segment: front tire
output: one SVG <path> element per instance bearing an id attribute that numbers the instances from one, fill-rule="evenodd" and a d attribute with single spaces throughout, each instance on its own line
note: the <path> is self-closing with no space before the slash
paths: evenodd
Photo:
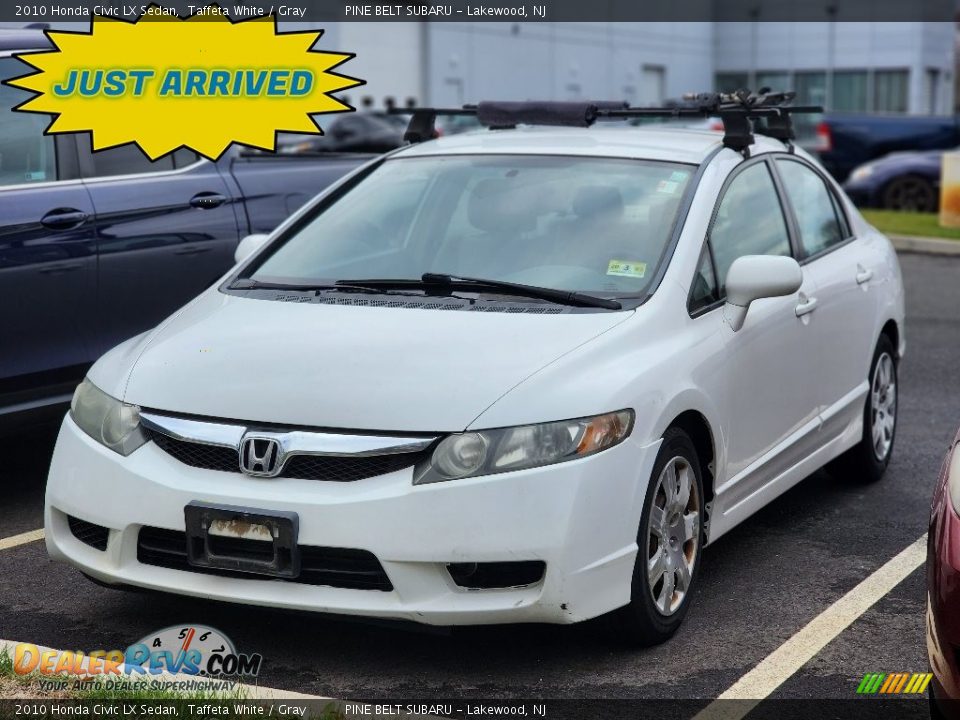
<path id="1" fill-rule="evenodd" d="M 884 189 L 882 195 L 882 206 L 886 209 L 914 212 L 935 212 L 938 208 L 938 199 L 936 189 L 930 181 L 919 175 L 909 174 L 892 180 Z"/>
<path id="2" fill-rule="evenodd" d="M 829 467 L 831 473 L 856 482 L 872 483 L 882 479 L 891 458 L 896 432 L 899 387 L 896 349 L 888 336 L 882 334 L 876 347 L 869 375 L 870 386 L 864 409 L 863 424 L 863 437 L 858 444 L 836 459 Z"/>
<path id="3" fill-rule="evenodd" d="M 632 645 L 647 646 L 662 643 L 671 637 L 681 625 L 690 605 L 699 570 L 702 541 L 704 499 L 701 471 L 695 447 L 687 434 L 676 428 L 670 428 L 665 434 L 655 462 L 644 505 L 638 536 L 638 553 L 632 580 L 630 604 L 612 613 L 611 619 L 614 632 Z"/>

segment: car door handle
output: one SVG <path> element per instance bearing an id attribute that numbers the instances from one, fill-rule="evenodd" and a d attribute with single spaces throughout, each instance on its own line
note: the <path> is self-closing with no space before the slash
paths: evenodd
<path id="1" fill-rule="evenodd" d="M 182 256 L 190 256 L 202 254 L 210 251 L 212 248 L 205 246 L 200 246 L 198 247 L 184 248 L 174 251 L 174 254 Z"/>
<path id="2" fill-rule="evenodd" d="M 814 311 L 817 305 L 817 299 L 812 297 L 805 299 L 796 306 L 796 316 L 801 317 Z"/>
<path id="3" fill-rule="evenodd" d="M 39 269 L 38 273 L 45 274 L 60 274 L 70 272 L 81 269 L 84 265 L 81 263 L 59 263 L 61 264 L 52 265 Z"/>
<path id="4" fill-rule="evenodd" d="M 861 268 L 858 272 L 856 276 L 856 282 L 861 285 L 869 281 L 873 276 L 873 271 L 868 269 L 863 269 Z"/>
<path id="5" fill-rule="evenodd" d="M 78 226 L 87 220 L 89 216 L 88 213 L 72 208 L 58 208 L 51 211 L 42 217 L 40 223 L 47 228 L 56 229 L 66 229 Z"/>
<path id="6" fill-rule="evenodd" d="M 191 207 L 203 209 L 210 209 L 218 207 L 226 202 L 227 198 L 221 194 L 210 192 L 202 192 L 193 196 L 189 203 Z"/>

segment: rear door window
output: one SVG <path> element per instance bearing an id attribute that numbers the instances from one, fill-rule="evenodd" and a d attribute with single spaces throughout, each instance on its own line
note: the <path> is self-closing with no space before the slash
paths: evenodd
<path id="1" fill-rule="evenodd" d="M 45 136 L 43 132 L 50 122 L 50 116 L 43 114 L 11 111 L 30 97 L 31 93 L 0 83 L 0 187 L 57 180 L 55 143 L 53 136 Z M 21 62 L 13 58 L 0 58 L 0 80 L 5 80 L 28 74 L 31 70 Z"/>
<path id="2" fill-rule="evenodd" d="M 809 167 L 794 160 L 777 160 L 777 168 L 781 177 L 786 194 L 793 209 L 799 231 L 801 249 L 803 257 L 816 255 L 843 241 L 848 236 L 838 214 L 838 208 L 823 178 Z"/>

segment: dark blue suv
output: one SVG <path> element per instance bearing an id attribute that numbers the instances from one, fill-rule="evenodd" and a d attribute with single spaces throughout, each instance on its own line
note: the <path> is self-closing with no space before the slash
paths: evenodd
<path id="1" fill-rule="evenodd" d="M 0 83 L 0 427 L 0 431 L 61 411 L 92 361 L 117 343 L 152 327 L 212 283 L 233 264 L 233 254 L 241 236 L 270 231 L 321 189 L 367 159 L 358 155 L 303 157 L 232 153 L 213 164 L 184 149 L 152 163 L 132 144 L 92 153 L 89 134 L 43 135 L 49 116 L 10 111 L 30 95 L 22 90 Z M 19 51 L 48 47 L 40 31 L 0 31 L 0 81 L 25 74 L 31 70 L 11 55 Z"/>

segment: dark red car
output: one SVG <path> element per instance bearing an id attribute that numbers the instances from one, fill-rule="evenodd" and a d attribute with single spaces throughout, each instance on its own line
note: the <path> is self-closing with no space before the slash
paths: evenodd
<path id="1" fill-rule="evenodd" d="M 928 537 L 927 572 L 928 602 L 927 625 L 927 647 L 933 680 L 929 686 L 932 700 L 931 713 L 933 717 L 956 717 L 960 704 L 960 513 L 960 431 L 952 443 L 942 466 L 933 501 Z"/>

